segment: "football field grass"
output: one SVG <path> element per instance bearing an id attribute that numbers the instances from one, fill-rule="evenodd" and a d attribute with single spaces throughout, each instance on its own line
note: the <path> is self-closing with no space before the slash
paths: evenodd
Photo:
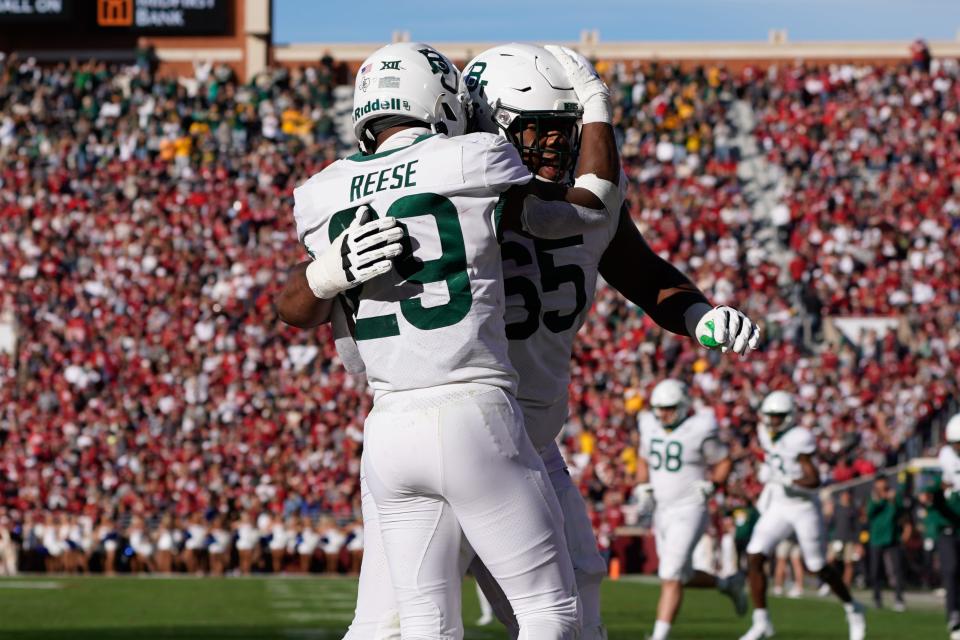
<path id="1" fill-rule="evenodd" d="M 158 578 L 42 578 L 0 579 L 0 638 L 31 640 L 204 639 L 339 639 L 350 620 L 356 593 L 356 580 L 347 578 L 266 578 L 226 579 Z M 604 609 L 610 640 L 640 640 L 651 630 L 657 594 L 655 584 L 623 580 L 604 583 Z M 846 638 L 846 627 L 841 607 L 833 600 L 815 598 L 792 600 L 772 598 L 770 608 L 779 639 Z M 690 591 L 672 637 L 678 639 L 735 639 L 747 629 L 749 617 L 736 619 L 728 600 L 714 592 Z M 943 615 L 930 601 L 925 607 L 899 614 L 889 611 L 868 610 L 868 638 L 915 640 L 946 637 Z M 467 622 L 466 639 L 482 640 L 506 638 L 498 624 L 480 628 L 472 624 L 479 614 L 473 584 L 465 583 L 464 618 Z"/>

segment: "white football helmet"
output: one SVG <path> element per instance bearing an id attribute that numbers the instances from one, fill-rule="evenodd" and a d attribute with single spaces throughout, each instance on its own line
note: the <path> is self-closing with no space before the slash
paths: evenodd
<path id="1" fill-rule="evenodd" d="M 499 134 L 515 145 L 526 163 L 536 156 L 542 164 L 546 151 L 547 161 L 561 169 L 560 178 L 571 175 L 579 148 L 579 132 L 578 123 L 582 115 L 582 109 L 572 85 L 560 64 L 550 52 L 540 46 L 512 43 L 492 48 L 475 57 L 467 66 L 462 79 L 462 91 L 467 97 L 467 110 L 470 121 L 469 130 Z M 541 134 L 558 128 L 568 131 L 569 150 L 545 149 L 540 147 Z M 519 133 L 531 124 L 537 127 L 534 145 L 524 145 Z"/>
<path id="2" fill-rule="evenodd" d="M 950 419 L 947 423 L 945 431 L 945 438 L 948 443 L 960 443 L 960 413 L 958 413 L 950 418 Z"/>
<path id="3" fill-rule="evenodd" d="M 690 402 L 686 386 L 683 382 L 675 379 L 665 379 L 656 385 L 651 393 L 650 404 L 658 418 L 662 420 L 663 411 L 674 410 L 673 416 L 668 423 L 664 421 L 664 427 L 669 428 L 674 427 L 687 417 L 689 410 Z"/>
<path id="4" fill-rule="evenodd" d="M 761 404 L 760 411 L 760 418 L 763 425 L 767 428 L 776 432 L 785 431 L 793 425 L 795 407 L 793 397 L 790 393 L 783 391 L 773 391 L 765 397 Z"/>
<path id="5" fill-rule="evenodd" d="M 356 77 L 353 104 L 353 128 L 363 154 L 372 152 L 377 132 L 393 126 L 415 122 L 425 123 L 432 131 L 453 136 L 463 134 L 467 128 L 463 97 L 460 93 L 460 72 L 452 62 L 430 45 L 419 43 L 395 43 L 380 48 L 364 61 Z"/>

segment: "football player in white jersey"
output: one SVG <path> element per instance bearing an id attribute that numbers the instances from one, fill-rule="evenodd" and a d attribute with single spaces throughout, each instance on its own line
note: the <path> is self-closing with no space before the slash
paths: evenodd
<path id="1" fill-rule="evenodd" d="M 747 606 L 742 574 L 724 578 L 693 569 L 693 553 L 708 524 L 708 502 L 715 489 L 724 486 L 732 468 L 728 448 L 719 438 L 717 423 L 712 411 L 692 412 L 686 386 L 678 380 L 666 378 L 654 387 L 650 400 L 651 411 L 641 412 L 638 419 L 640 434 L 640 454 L 638 461 L 636 496 L 642 514 L 653 512 L 656 547 L 659 560 L 658 575 L 661 581 L 661 592 L 654 629 L 651 640 L 666 640 L 681 605 L 684 588 L 716 588 L 732 599 L 737 615 L 745 615 Z"/>
<path id="2" fill-rule="evenodd" d="M 544 465 L 523 430 L 522 415 L 515 399 L 516 374 L 507 357 L 503 288 L 498 239 L 505 192 L 532 179 L 514 146 L 484 132 L 457 137 L 464 125 L 458 70 L 443 55 L 425 44 L 400 43 L 382 48 L 365 61 L 355 83 L 355 130 L 364 153 L 336 162 L 295 190 L 295 215 L 299 236 L 313 259 L 295 268 L 277 302 L 282 319 L 299 326 L 314 326 L 333 316 L 336 335 L 340 293 L 354 321 L 349 334 L 337 342 L 343 358 L 364 369 L 374 394 L 374 408 L 365 423 L 363 470 L 366 521 L 378 522 L 404 637 L 461 638 L 459 557 L 461 530 L 498 582 L 517 613 L 521 638 L 573 638 L 579 634 L 579 605 L 556 498 L 548 489 Z M 604 186 L 593 183 L 556 191 L 567 202 L 562 211 L 587 224 L 605 222 Z M 542 207 L 529 210 L 522 195 L 542 192 L 535 186 L 519 194 L 515 215 L 503 219 L 528 224 L 547 214 Z"/>
<path id="3" fill-rule="evenodd" d="M 818 575 L 844 604 L 848 624 L 850 640 L 864 640 L 866 628 L 863 607 L 853 599 L 839 572 L 825 561 L 825 534 L 820 502 L 816 491 L 820 485 L 820 478 L 813 461 L 816 445 L 812 431 L 796 423 L 793 395 L 783 391 L 773 391 L 761 403 L 757 436 L 764 453 L 764 459 L 758 474 L 765 486 L 758 500 L 758 509 L 761 513 L 747 547 L 750 589 L 754 607 L 752 626 L 740 640 L 756 640 L 773 637 L 774 631 L 766 606 L 767 577 L 764 565 L 778 543 L 792 534 L 796 536 L 807 570 Z"/>
<path id="4" fill-rule="evenodd" d="M 606 572 L 582 496 L 569 475 L 556 440 L 567 417 L 571 354 L 575 337 L 590 310 L 599 274 L 662 326 L 676 333 L 701 337 L 704 345 L 743 353 L 757 346 L 760 329 L 742 314 L 726 307 L 711 309 L 702 293 L 681 273 L 649 249 L 623 205 L 627 180 L 621 175 L 617 205 L 621 214 L 608 224 L 565 238 L 550 241 L 524 232 L 506 231 L 502 247 L 507 304 L 507 331 L 510 338 L 510 357 L 520 376 L 518 395 L 528 433 L 543 458 L 564 514 L 564 528 L 576 574 L 583 615 L 583 640 L 599 640 L 606 637 L 601 618 L 600 583 Z M 473 126 L 513 141 L 538 179 L 563 183 L 572 177 L 576 155 L 576 122 L 559 107 L 575 99 L 583 104 L 583 122 L 608 124 L 608 111 L 590 109 L 591 102 L 607 96 L 607 90 L 588 61 L 569 49 L 513 44 L 495 47 L 480 54 L 465 67 L 464 80 L 471 98 Z M 499 617 L 515 636 L 515 625 L 507 603 L 477 563 L 472 567 Z M 568 83 L 545 72 L 545 61 L 552 57 L 562 64 Z M 589 170 L 581 163 L 575 164 L 578 181 Z M 587 154 L 588 139 L 584 135 L 580 158 Z"/>
<path id="5" fill-rule="evenodd" d="M 555 439 L 566 419 L 569 363 L 574 337 L 583 323 L 595 290 L 598 271 L 661 325 L 676 333 L 696 336 L 704 346 L 743 353 L 756 347 L 760 330 L 742 314 L 725 306 L 713 310 L 691 282 L 649 249 L 624 209 L 615 222 L 596 226 L 582 233 L 553 241 L 507 230 L 502 247 L 507 304 L 507 332 L 510 339 L 510 358 L 521 374 L 519 397 L 528 433 L 543 457 L 564 514 L 564 527 L 576 574 L 584 623 L 582 639 L 595 640 L 606 637 L 600 614 L 600 583 L 606 572 L 581 495 L 570 478 Z M 506 45 L 486 51 L 471 62 L 464 80 L 470 94 L 474 125 L 514 143 L 541 182 L 569 183 L 575 159 L 579 183 L 603 179 L 617 153 L 610 126 L 608 92 L 589 64 L 572 51 L 517 45 Z M 364 557 L 356 616 L 347 636 L 349 640 L 391 639 L 389 589 L 375 544 L 368 546 Z M 505 597 L 480 562 L 471 567 L 488 596 L 498 617 L 516 638 L 516 620 Z M 564 205 L 535 203 L 548 211 L 550 227 L 532 231 L 555 236 L 555 224 L 565 217 Z M 569 107 L 576 102 L 582 105 L 583 123 L 577 147 L 578 112 Z M 620 208 L 624 197 L 619 188 L 615 206 Z M 557 75 L 557 64 L 563 65 L 566 78 Z M 466 549 L 465 564 L 472 558 Z M 635 277 L 642 270 L 648 277 Z"/>
<path id="6" fill-rule="evenodd" d="M 944 492 L 935 493 L 932 507 L 938 510 L 950 524 L 949 530 L 941 533 L 937 541 L 938 549 L 942 571 L 942 580 L 946 593 L 945 603 L 951 640 L 960 640 L 960 570 L 958 570 L 958 557 L 960 557 L 960 538 L 955 531 L 960 523 L 960 452 L 960 413 L 951 417 L 946 426 L 945 433 L 946 444 L 939 451 L 938 458 Z"/>

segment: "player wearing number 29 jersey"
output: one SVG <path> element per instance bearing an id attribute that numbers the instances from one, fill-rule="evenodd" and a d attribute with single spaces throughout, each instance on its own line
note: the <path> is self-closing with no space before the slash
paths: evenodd
<path id="1" fill-rule="evenodd" d="M 355 318 L 355 338 L 374 394 L 469 382 L 487 384 L 514 392 L 517 376 L 508 358 L 503 315 L 503 284 L 497 233 L 499 196 L 512 185 L 527 183 L 532 177 L 510 144 L 486 133 L 449 138 L 418 127 L 394 135 L 376 154 L 339 160 L 295 190 L 295 215 L 298 236 L 311 254 L 317 255 L 350 226 L 360 207 L 367 207 L 374 217 L 394 217 L 404 225 L 412 246 L 395 261 L 395 270 L 349 290 L 347 297 Z"/>
<path id="2" fill-rule="evenodd" d="M 295 191 L 296 232 L 313 259 L 302 273 L 312 294 L 322 301 L 341 294 L 352 319 L 356 348 L 376 397 L 365 423 L 361 482 L 365 524 L 379 534 L 390 577 L 392 591 L 380 603 L 396 599 L 402 637 L 461 638 L 458 554 L 463 534 L 480 556 L 516 611 L 521 638 L 567 639 L 579 636 L 579 604 L 555 495 L 549 492 L 544 465 L 523 430 L 522 415 L 514 397 L 516 375 L 508 360 L 503 283 L 498 241 L 502 196 L 509 188 L 530 182 L 531 176 L 512 144 L 484 132 L 449 138 L 442 133 L 463 127 L 461 105 L 450 97 L 459 85 L 459 72 L 447 59 L 427 45 L 405 43 L 386 46 L 365 61 L 358 76 L 354 98 L 355 131 L 366 153 L 336 162 Z M 367 619 L 359 606 L 348 636 L 393 637 L 394 629 L 383 629 L 383 610 Z M 282 313 L 291 314 L 289 299 L 302 300 L 303 280 L 293 280 Z M 361 576 L 361 592 L 370 592 L 368 574 L 366 561 Z M 586 197 L 571 190 L 563 194 L 572 201 Z M 304 309 L 319 309 L 307 299 Z"/>

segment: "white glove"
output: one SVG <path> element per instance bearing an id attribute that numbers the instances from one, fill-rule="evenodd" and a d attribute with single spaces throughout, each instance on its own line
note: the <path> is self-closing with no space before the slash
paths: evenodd
<path id="1" fill-rule="evenodd" d="M 396 226 L 397 218 L 389 217 L 374 219 L 368 208 L 364 205 L 358 211 L 351 225 L 339 236 L 313 261 L 307 266 L 306 276 L 309 287 L 317 298 L 330 299 L 342 292 L 387 272 L 392 268 L 392 260 L 402 252 L 401 240 L 404 235 L 403 227 Z"/>
<path id="2" fill-rule="evenodd" d="M 655 503 L 652 485 L 648 483 L 636 485 L 633 495 L 637 502 L 638 508 L 638 515 L 643 516 L 648 515 L 654 511 Z"/>
<path id="3" fill-rule="evenodd" d="M 769 470 L 769 475 L 768 482 L 771 483 L 780 485 L 786 488 L 793 486 L 794 479 L 786 473 L 770 465 Z"/>
<path id="4" fill-rule="evenodd" d="M 757 471 L 757 480 L 762 484 L 766 484 L 771 481 L 772 474 L 770 466 L 764 463 L 761 463 Z"/>
<path id="5" fill-rule="evenodd" d="M 583 108 L 582 123 L 587 124 L 595 122 L 612 123 L 612 109 L 610 101 L 610 91 L 588 60 L 578 53 L 567 47 L 554 45 L 546 45 L 545 49 L 551 53 L 558 61 L 572 84 L 577 97 Z"/>
<path id="6" fill-rule="evenodd" d="M 720 348 L 723 353 L 731 350 L 743 356 L 749 350 L 757 349 L 760 337 L 760 328 L 742 312 L 727 306 L 720 306 L 710 309 L 703 303 L 691 306 L 684 315 L 688 329 L 694 324 L 692 334 L 700 344 L 710 349 Z"/>
<path id="7" fill-rule="evenodd" d="M 702 498 L 704 502 L 707 502 L 713 494 L 715 490 L 715 486 L 713 482 L 706 480 L 699 480 L 694 483 L 694 487 Z"/>

